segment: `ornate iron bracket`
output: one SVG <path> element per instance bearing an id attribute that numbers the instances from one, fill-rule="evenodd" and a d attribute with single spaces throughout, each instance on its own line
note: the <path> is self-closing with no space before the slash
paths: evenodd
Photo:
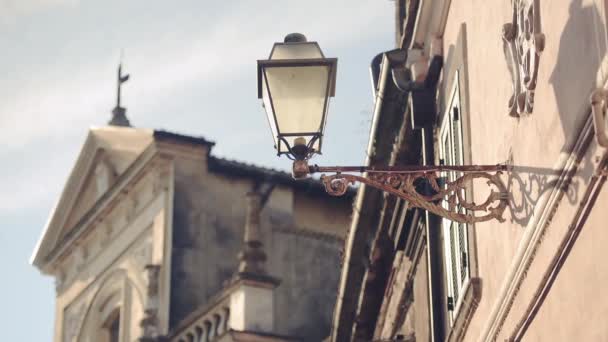
<path id="1" fill-rule="evenodd" d="M 508 204 L 509 194 L 499 175 L 504 171 L 508 171 L 509 167 L 505 165 L 440 166 L 410 166 L 381 168 L 365 167 L 328 167 L 310 166 L 304 161 L 295 161 L 294 166 L 294 178 L 301 178 L 310 173 L 321 172 L 337 172 L 332 175 L 322 175 L 321 180 L 328 194 L 335 196 L 340 196 L 346 193 L 350 185 L 359 182 L 386 192 L 408 201 L 409 206 L 421 208 L 439 216 L 458 222 L 471 224 L 496 219 L 500 222 L 504 221 L 502 215 Z M 468 186 L 475 180 L 484 180 L 490 189 L 489 194 L 482 203 L 476 203 L 466 198 L 465 193 Z M 447 181 L 437 173 L 454 171 L 459 175 L 453 181 Z M 342 172 L 356 172 L 365 174 L 360 176 Z M 421 192 L 425 184 L 430 191 Z"/>

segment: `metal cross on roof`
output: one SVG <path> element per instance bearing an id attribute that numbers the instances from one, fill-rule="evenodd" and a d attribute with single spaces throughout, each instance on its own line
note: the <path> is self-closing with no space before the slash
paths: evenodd
<path id="1" fill-rule="evenodd" d="M 126 116 L 126 108 L 121 107 L 121 90 L 122 84 L 129 80 L 130 75 L 128 74 L 122 75 L 122 57 L 121 55 L 121 60 L 118 66 L 117 81 L 117 95 L 116 106 L 112 112 L 112 118 L 109 122 L 109 125 L 118 126 L 131 126 L 130 122 Z"/>
<path id="2" fill-rule="evenodd" d="M 116 107 L 121 107 L 121 89 L 122 83 L 124 83 L 129 80 L 130 74 L 122 75 L 122 62 L 120 62 L 118 67 L 117 82 L 117 103 Z"/>

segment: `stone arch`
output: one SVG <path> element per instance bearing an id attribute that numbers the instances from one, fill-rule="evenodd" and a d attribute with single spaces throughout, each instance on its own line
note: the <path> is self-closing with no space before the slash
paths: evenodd
<path id="1" fill-rule="evenodd" d="M 90 342 L 104 341 L 104 337 L 103 326 L 110 320 L 112 316 L 118 314 L 120 318 L 121 333 L 124 337 L 124 328 L 129 329 L 133 326 L 139 326 L 139 322 L 132 322 L 130 319 L 133 313 L 127 311 L 134 307 L 140 307 L 143 315 L 144 300 L 143 293 L 136 283 L 131 278 L 128 271 L 124 269 L 116 269 L 103 277 L 99 284 L 96 288 L 91 301 L 84 315 L 78 335 L 77 341 Z M 134 335 L 128 338 L 133 339 Z"/>

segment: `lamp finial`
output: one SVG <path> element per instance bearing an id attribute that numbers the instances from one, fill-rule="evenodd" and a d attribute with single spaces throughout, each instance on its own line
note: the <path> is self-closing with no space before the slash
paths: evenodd
<path id="1" fill-rule="evenodd" d="M 305 35 L 300 33 L 291 33 L 287 35 L 286 35 L 284 39 L 284 43 L 300 43 L 307 42 L 307 39 Z"/>

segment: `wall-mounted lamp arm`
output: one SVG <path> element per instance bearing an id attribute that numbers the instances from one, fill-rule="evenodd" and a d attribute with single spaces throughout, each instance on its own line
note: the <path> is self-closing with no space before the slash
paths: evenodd
<path id="1" fill-rule="evenodd" d="M 336 172 L 331 176 L 322 175 L 321 180 L 328 194 L 335 196 L 340 196 L 346 193 L 350 185 L 359 182 L 407 200 L 410 206 L 424 209 L 439 216 L 461 223 L 474 223 L 496 219 L 502 223 L 502 215 L 508 203 L 509 195 L 508 191 L 500 177 L 501 172 L 510 171 L 510 167 L 504 164 L 492 165 L 474 165 L 434 166 L 416 165 L 385 167 L 371 167 L 361 166 L 335 167 L 309 166 L 306 160 L 294 161 L 293 171 L 294 178 L 304 178 L 313 173 L 322 172 Z M 475 180 L 484 181 L 490 189 L 489 194 L 483 202 L 477 203 L 465 196 L 466 189 Z M 447 172 L 456 173 L 453 179 L 448 180 Z M 348 173 L 360 173 L 363 175 L 354 175 Z"/>

